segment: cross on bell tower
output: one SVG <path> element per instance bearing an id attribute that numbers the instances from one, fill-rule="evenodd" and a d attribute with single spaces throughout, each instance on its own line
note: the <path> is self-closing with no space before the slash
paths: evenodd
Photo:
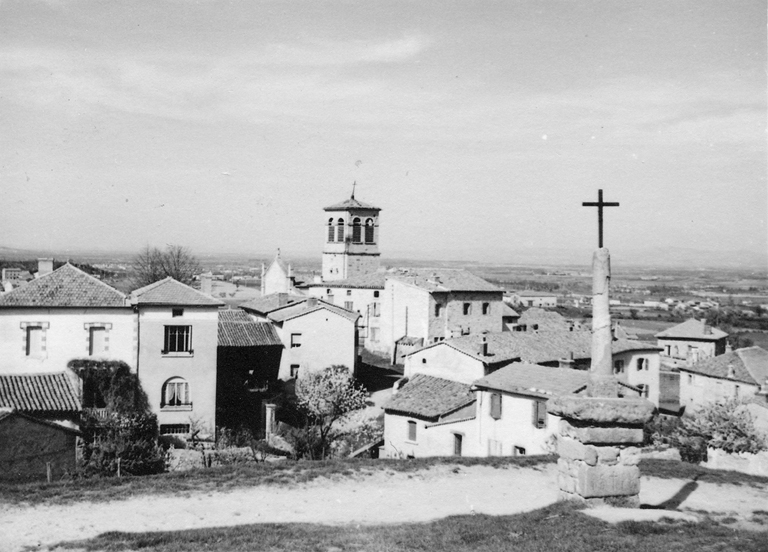
<path id="1" fill-rule="evenodd" d="M 581 206 L 594 207 L 598 207 L 598 247 L 603 248 L 603 207 L 617 207 L 621 204 L 617 202 L 603 202 L 603 189 L 598 189 L 598 202 L 583 202 Z"/>

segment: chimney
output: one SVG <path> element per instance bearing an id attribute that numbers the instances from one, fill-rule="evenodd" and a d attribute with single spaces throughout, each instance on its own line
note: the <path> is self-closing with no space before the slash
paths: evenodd
<path id="1" fill-rule="evenodd" d="M 712 333 L 712 328 L 710 325 L 704 324 L 703 331 L 704 334 L 707 335 L 711 335 Z"/>
<path id="2" fill-rule="evenodd" d="M 575 361 L 573 357 L 573 353 L 572 350 L 567 358 L 562 358 L 558 360 L 558 368 L 566 368 L 573 369 L 575 365 Z"/>
<path id="3" fill-rule="evenodd" d="M 38 258 L 38 268 L 37 277 L 39 277 L 53 272 L 53 258 Z"/>
<path id="4" fill-rule="evenodd" d="M 318 301 L 316 297 L 308 297 L 307 301 L 306 301 L 308 309 L 309 308 L 313 308 L 317 307 L 318 303 Z"/>
<path id="5" fill-rule="evenodd" d="M 733 348 L 730 342 L 727 341 L 726 344 L 725 353 L 729 353 L 733 352 Z"/>
<path id="6" fill-rule="evenodd" d="M 286 293 L 278 293 L 278 305 L 280 306 L 284 306 L 288 304 L 288 294 Z"/>
<path id="7" fill-rule="evenodd" d="M 729 363 L 727 367 L 727 377 L 733 379 L 735 376 L 734 368 L 733 364 Z"/>
<path id="8" fill-rule="evenodd" d="M 207 295 L 212 295 L 212 274 L 209 272 L 200 275 L 201 288 L 200 289 L 201 292 Z"/>
<path id="9" fill-rule="evenodd" d="M 489 356 L 488 355 L 488 345 L 487 338 L 484 334 L 481 338 L 479 346 L 479 355 L 483 357 Z"/>

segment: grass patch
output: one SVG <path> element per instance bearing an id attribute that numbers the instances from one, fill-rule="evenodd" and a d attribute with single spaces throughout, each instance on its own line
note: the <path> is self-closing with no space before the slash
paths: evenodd
<path id="1" fill-rule="evenodd" d="M 224 491 L 261 485 L 287 486 L 308 482 L 318 478 L 365 477 L 378 472 L 391 473 L 401 472 L 409 473 L 428 469 L 434 466 L 469 466 L 480 465 L 498 468 L 518 468 L 539 466 L 555 462 L 555 456 L 468 458 L 444 457 L 403 460 L 391 459 L 339 459 L 320 461 L 284 461 L 254 464 L 234 465 L 138 477 L 110 477 L 64 480 L 52 483 L 38 482 L 23 483 L 5 482 L 0 483 L 0 501 L 11 503 L 68 503 L 80 501 L 98 501 L 117 500 L 146 495 L 183 495 L 198 492 Z"/>
<path id="2" fill-rule="evenodd" d="M 624 522 L 612 525 L 583 514 L 572 504 L 558 503 L 546 508 L 512 516 L 467 515 L 450 517 L 430 523 L 369 526 L 327 526 L 311 524 L 259 524 L 167 532 L 133 533 L 109 532 L 88 540 L 60 543 L 61 548 L 107 551 L 142 550 L 149 552 L 175 552 L 185 550 L 248 551 L 254 550 L 287 551 L 380 551 L 385 552 L 438 550 L 446 552 L 516 550 L 522 551 L 579 552 L 632 550 L 638 552 L 705 550 L 735 550 L 753 552 L 765 551 L 765 533 L 736 530 L 714 522 L 693 523 L 668 520 L 661 522 Z"/>
<path id="3" fill-rule="evenodd" d="M 642 475 L 663 478 L 687 479 L 719 484 L 742 485 L 763 488 L 768 484 L 768 477 L 756 476 L 733 471 L 708 469 L 694 464 L 672 460 L 652 459 L 642 459 L 639 465 Z"/>

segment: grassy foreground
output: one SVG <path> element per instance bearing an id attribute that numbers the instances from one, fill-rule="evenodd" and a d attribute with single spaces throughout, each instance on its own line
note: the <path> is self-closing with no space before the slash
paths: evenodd
<path id="1" fill-rule="evenodd" d="M 203 492 L 223 491 L 262 485 L 282 486 L 299 484 L 319 478 L 364 478 L 376 473 L 414 472 L 436 466 L 487 466 L 499 469 L 512 469 L 546 465 L 556 462 L 557 456 L 524 456 L 479 458 L 442 457 L 404 460 L 388 459 L 375 460 L 355 459 L 338 459 L 322 461 L 289 461 L 243 464 L 138 477 L 74 478 L 51 483 L 41 482 L 0 482 L 0 502 L 20 504 L 63 503 L 117 500 L 146 495 L 179 495 Z M 713 470 L 681 462 L 665 460 L 643 460 L 640 464 L 642 475 L 664 478 L 688 479 L 721 484 L 767 486 L 768 478 L 747 475 L 736 472 Z"/>
<path id="2" fill-rule="evenodd" d="M 143 550 L 150 552 L 171 552 L 192 550 L 243 551 L 261 550 L 278 551 L 379 551 L 383 552 L 432 550 L 445 552 L 513 550 L 517 551 L 568 552 L 617 551 L 649 552 L 670 551 L 744 551 L 765 552 L 768 533 L 733 529 L 713 521 L 709 523 L 694 523 L 665 520 L 659 523 L 647 522 L 624 522 L 613 525 L 583 514 L 572 504 L 558 503 L 543 509 L 512 516 L 467 515 L 450 517 L 430 523 L 369 526 L 326 526 L 310 524 L 259 524 L 230 527 L 150 533 L 106 533 L 92 539 L 58 544 L 63 548 L 106 551 Z M 768 515 L 762 521 L 768 528 Z"/>

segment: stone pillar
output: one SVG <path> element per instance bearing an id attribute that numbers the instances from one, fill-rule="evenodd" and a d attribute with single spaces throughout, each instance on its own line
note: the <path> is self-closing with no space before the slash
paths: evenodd
<path id="1" fill-rule="evenodd" d="M 618 398 L 618 382 L 613 373 L 612 356 L 612 336 L 609 306 L 610 258 L 607 248 L 599 248 L 593 256 L 593 306 L 591 362 L 586 396 L 573 395 L 556 397 L 548 401 L 548 412 L 561 418 L 558 439 L 558 481 L 562 498 L 582 501 L 590 505 L 609 505 L 625 507 L 639 507 L 640 475 L 638 466 L 640 445 L 643 439 L 643 425 L 653 417 L 654 407 L 648 400 L 637 398 Z"/>
<path id="2" fill-rule="evenodd" d="M 600 248 L 594 252 L 593 261 L 592 336 L 590 374 L 588 389 L 589 396 L 598 397 L 618 397 L 618 383 L 613 373 L 611 346 L 613 338 L 611 328 L 611 322 L 609 306 L 610 264 L 610 255 L 607 248 Z"/>
<path id="3" fill-rule="evenodd" d="M 548 400 L 548 412 L 560 417 L 560 433 L 558 437 L 559 469 L 558 481 L 562 498 L 583 501 L 590 505 L 610 505 L 624 507 L 639 507 L 640 473 L 637 465 L 639 461 L 639 445 L 643 439 L 643 424 L 652 418 L 654 405 L 645 399 L 633 398 L 611 398 L 562 396 Z"/>
<path id="4" fill-rule="evenodd" d="M 271 403 L 267 403 L 265 406 L 265 440 L 269 441 L 274 433 L 275 429 L 276 422 L 276 418 L 275 414 L 276 410 L 276 404 Z"/>

